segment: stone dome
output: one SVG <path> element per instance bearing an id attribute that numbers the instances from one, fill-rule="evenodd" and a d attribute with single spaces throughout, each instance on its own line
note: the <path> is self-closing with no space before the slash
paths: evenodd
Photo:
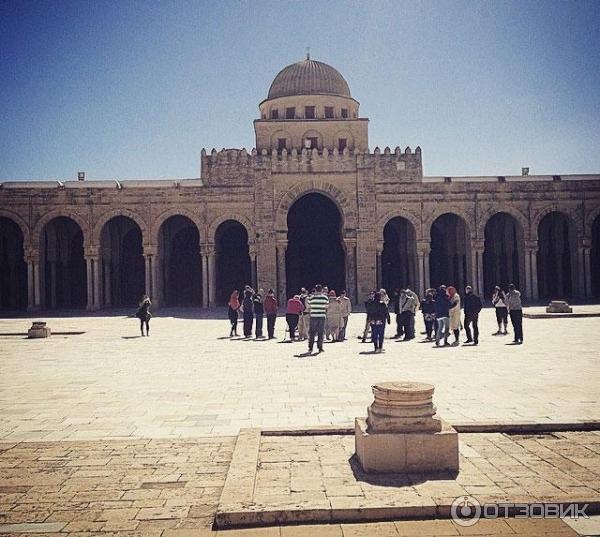
<path id="1" fill-rule="evenodd" d="M 349 86 L 341 74 L 334 68 L 327 64 L 307 58 L 307 59 L 290 65 L 281 70 L 274 79 L 270 87 L 267 99 L 272 99 L 280 97 L 299 95 L 325 94 L 351 97 Z"/>

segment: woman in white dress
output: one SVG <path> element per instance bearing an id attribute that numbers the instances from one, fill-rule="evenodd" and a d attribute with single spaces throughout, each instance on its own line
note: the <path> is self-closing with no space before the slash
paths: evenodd
<path id="1" fill-rule="evenodd" d="M 334 290 L 329 291 L 329 307 L 328 307 L 325 325 L 325 334 L 328 340 L 331 338 L 333 342 L 338 341 L 340 331 L 343 325 L 342 312 L 341 304 L 338 299 Z"/>

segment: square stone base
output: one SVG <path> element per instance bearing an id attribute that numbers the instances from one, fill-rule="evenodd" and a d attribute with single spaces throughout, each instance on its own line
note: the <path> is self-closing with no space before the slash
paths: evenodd
<path id="1" fill-rule="evenodd" d="M 356 454 L 365 472 L 370 473 L 401 472 L 405 473 L 414 472 L 458 471 L 459 466 L 458 433 L 448 424 L 442 421 L 442 431 L 433 433 L 367 433 L 367 424 L 365 418 L 355 418 L 355 440 Z"/>
<path id="2" fill-rule="evenodd" d="M 38 328 L 30 328 L 28 331 L 28 338 L 46 338 L 50 337 L 51 333 L 51 329 L 48 327 L 40 327 Z"/>

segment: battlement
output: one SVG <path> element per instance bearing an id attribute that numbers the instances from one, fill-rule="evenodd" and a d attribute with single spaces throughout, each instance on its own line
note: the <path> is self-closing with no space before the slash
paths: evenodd
<path id="1" fill-rule="evenodd" d="M 327 173 L 354 172 L 360 168 L 374 168 L 379 179 L 387 180 L 422 181 L 422 167 L 421 150 L 418 146 L 413 152 L 409 146 L 402 151 L 398 146 L 393 152 L 388 146 L 382 151 L 377 146 L 372 153 L 368 152 L 352 151 L 346 148 L 342 151 L 325 149 L 321 150 L 314 149 L 292 150 L 263 149 L 260 153 L 254 148 L 249 152 L 245 149 L 223 149 L 219 152 L 214 149 L 209 153 L 203 148 L 201 154 L 201 178 L 208 184 L 244 184 L 250 182 L 254 171 L 260 169 L 270 169 L 271 173 Z"/>

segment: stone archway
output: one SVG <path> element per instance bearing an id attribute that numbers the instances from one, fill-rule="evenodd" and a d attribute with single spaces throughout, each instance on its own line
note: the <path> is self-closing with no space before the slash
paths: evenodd
<path id="1" fill-rule="evenodd" d="M 230 219 L 220 223 L 215 232 L 216 280 L 216 300 L 218 305 L 225 305 L 234 289 L 242 291 L 245 285 L 252 285 L 252 272 L 251 261 L 249 251 L 249 240 L 247 228 L 236 220 Z"/>
<path id="2" fill-rule="evenodd" d="M 404 217 L 396 216 L 387 221 L 383 230 L 383 250 L 381 254 L 381 285 L 391 295 L 397 289 L 405 288 L 418 289 L 417 280 L 418 276 L 417 269 L 416 230 L 412 223 Z"/>
<path id="3" fill-rule="evenodd" d="M 42 289 L 41 293 L 42 305 L 51 309 L 74 309 L 85 308 L 87 301 L 87 282 L 86 263 L 84 257 L 84 239 L 82 227 L 72 217 L 58 216 L 48 221 L 43 227 L 40 236 L 41 243 L 40 253 L 42 270 L 41 281 Z"/>
<path id="4" fill-rule="evenodd" d="M 469 263 L 470 255 L 469 232 L 467 224 L 463 218 L 453 213 L 444 213 L 436 218 L 431 225 L 430 233 L 431 237 L 430 263 L 430 284 L 435 287 L 443 284 L 455 286 L 461 292 L 468 283 L 470 275 L 470 267 Z"/>
<path id="5" fill-rule="evenodd" d="M 287 296 L 297 293 L 301 287 L 311 287 L 320 282 L 339 292 L 346 287 L 345 255 L 342 232 L 343 226 L 342 216 L 336 204 L 328 196 L 314 192 L 303 195 L 292 204 L 287 215 L 288 242 L 285 259 L 286 271 L 286 286 Z"/>
<path id="6" fill-rule="evenodd" d="M 158 259 L 158 273 L 160 294 L 159 303 L 168 306 L 200 306 L 202 302 L 202 274 L 200 252 L 200 237 L 198 227 L 189 217 L 182 215 L 173 215 L 163 221 L 158 231 L 157 247 Z"/>
<path id="7" fill-rule="evenodd" d="M 101 294 L 104 306 L 122 306 L 135 307 L 142 295 L 146 293 L 145 265 L 142 242 L 142 231 L 139 226 L 132 218 L 122 215 L 117 215 L 106 221 L 100 233 L 101 273 Z"/>
<path id="8" fill-rule="evenodd" d="M 538 252 L 537 263 L 539 294 L 540 298 L 553 299 L 561 299 L 573 297 L 575 289 L 574 282 L 577 274 L 576 267 L 576 235 L 574 222 L 563 212 L 553 211 L 548 213 L 540 219 L 538 229 Z"/>
<path id="9" fill-rule="evenodd" d="M 505 212 L 498 212 L 489 218 L 485 225 L 484 232 L 483 272 L 484 290 L 485 295 L 491 294 L 495 285 L 499 285 L 503 289 L 507 288 L 508 284 L 514 283 L 519 290 L 524 285 L 524 244 L 523 229 L 515 217 Z"/>
<path id="10" fill-rule="evenodd" d="M 12 219 L 0 216 L 0 310 L 9 311 L 25 310 L 27 306 L 27 266 L 24 259 L 24 236 L 20 226 Z"/>

